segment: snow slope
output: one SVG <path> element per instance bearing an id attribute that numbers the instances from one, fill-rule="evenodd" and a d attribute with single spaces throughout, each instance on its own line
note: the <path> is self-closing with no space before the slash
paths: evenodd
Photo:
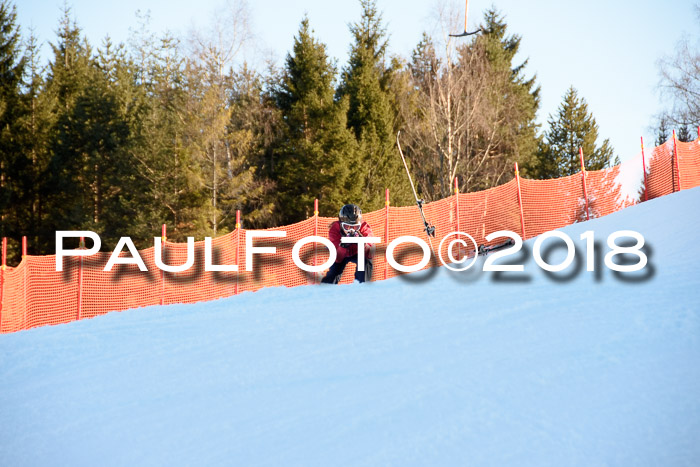
<path id="1" fill-rule="evenodd" d="M 529 252 L 524 273 L 449 272 L 445 268 L 366 285 L 273 288 L 209 303 L 147 308 L 105 315 L 99 318 L 0 336 L 0 465 L 499 465 L 631 465 L 700 466 L 700 271 L 700 189 L 693 189 L 635 206 L 609 216 L 561 229 L 575 240 L 580 267 L 547 276 L 536 267 Z M 616 275 L 598 265 L 598 273 L 586 272 L 583 231 L 593 229 L 604 253 L 607 234 L 625 228 L 644 234 L 651 259 L 642 274 Z M 553 263 L 565 252 L 558 248 L 549 260 Z"/>

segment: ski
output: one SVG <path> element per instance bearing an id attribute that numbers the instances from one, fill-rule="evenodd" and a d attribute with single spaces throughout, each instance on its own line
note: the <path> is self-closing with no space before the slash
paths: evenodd
<path id="1" fill-rule="evenodd" d="M 479 246 L 479 255 L 484 256 L 492 252 L 500 250 L 506 248 L 515 244 L 512 238 L 505 241 L 497 244 L 487 246 L 483 244 Z"/>
<path id="2" fill-rule="evenodd" d="M 514 241 L 510 238 L 509 240 L 496 244 L 488 246 L 483 244 L 478 246 L 477 252 L 476 252 L 478 256 L 485 256 L 491 253 L 508 247 L 514 245 Z M 475 255 L 475 251 L 472 249 L 466 253 L 466 259 L 472 259 Z"/>

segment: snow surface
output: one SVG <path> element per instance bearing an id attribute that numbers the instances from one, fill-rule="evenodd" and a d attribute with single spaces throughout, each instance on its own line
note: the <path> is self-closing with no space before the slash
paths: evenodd
<path id="1" fill-rule="evenodd" d="M 613 190 L 618 190 L 618 195 L 616 199 L 616 203 L 619 208 L 625 207 L 640 202 L 644 187 L 644 171 L 648 174 L 651 161 L 656 153 L 652 150 L 647 150 L 644 154 L 644 169 L 642 169 L 642 152 L 640 152 L 634 157 L 623 162 L 619 166 L 619 171 L 613 182 Z"/>
<path id="2" fill-rule="evenodd" d="M 516 260 L 528 259 L 523 273 L 450 272 L 443 268 L 372 284 L 268 289 L 210 303 L 147 308 L 109 314 L 98 318 L 0 336 L 0 465 L 304 465 L 493 465 L 500 466 L 631 465 L 700 466 L 700 215 L 700 189 L 692 189 L 635 206 L 612 215 L 561 229 L 575 240 L 579 266 L 548 276 L 533 264 L 531 239 Z M 620 229 L 638 230 L 646 238 L 649 264 L 642 273 L 587 272 L 582 231 L 593 230 L 604 254 L 607 234 Z M 548 260 L 555 264 L 566 252 L 558 247 Z"/>

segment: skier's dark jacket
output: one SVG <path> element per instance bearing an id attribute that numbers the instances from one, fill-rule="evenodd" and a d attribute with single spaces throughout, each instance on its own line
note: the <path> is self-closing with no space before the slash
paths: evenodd
<path id="1" fill-rule="evenodd" d="M 341 244 L 341 240 L 343 236 L 339 221 L 336 221 L 331 224 L 329 231 L 329 238 L 335 247 L 337 252 L 336 263 L 342 262 L 346 258 L 357 254 L 358 244 Z M 369 237 L 373 236 L 372 231 L 368 223 L 363 221 L 360 230 L 361 237 Z M 365 244 L 365 259 L 372 259 L 372 244 L 370 243 Z"/>

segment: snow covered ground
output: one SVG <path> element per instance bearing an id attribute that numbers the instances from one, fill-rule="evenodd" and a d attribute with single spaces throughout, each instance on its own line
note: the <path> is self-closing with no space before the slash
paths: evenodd
<path id="1" fill-rule="evenodd" d="M 700 189 L 693 189 L 635 206 L 609 216 L 562 229 L 577 243 L 577 260 L 570 269 L 547 276 L 532 260 L 532 239 L 515 259 L 527 259 L 524 273 L 509 273 L 449 272 L 444 268 L 366 285 L 273 288 L 209 303 L 137 309 L 64 325 L 0 335 L 0 465 L 497 465 L 622 465 L 700 466 Z M 596 272 L 586 272 L 585 244 L 578 235 L 592 229 L 604 255 L 608 233 L 624 229 L 636 230 L 646 238 L 649 264 L 641 273 L 614 274 L 598 262 Z M 549 259 L 552 264 L 565 254 L 559 247 Z"/>

